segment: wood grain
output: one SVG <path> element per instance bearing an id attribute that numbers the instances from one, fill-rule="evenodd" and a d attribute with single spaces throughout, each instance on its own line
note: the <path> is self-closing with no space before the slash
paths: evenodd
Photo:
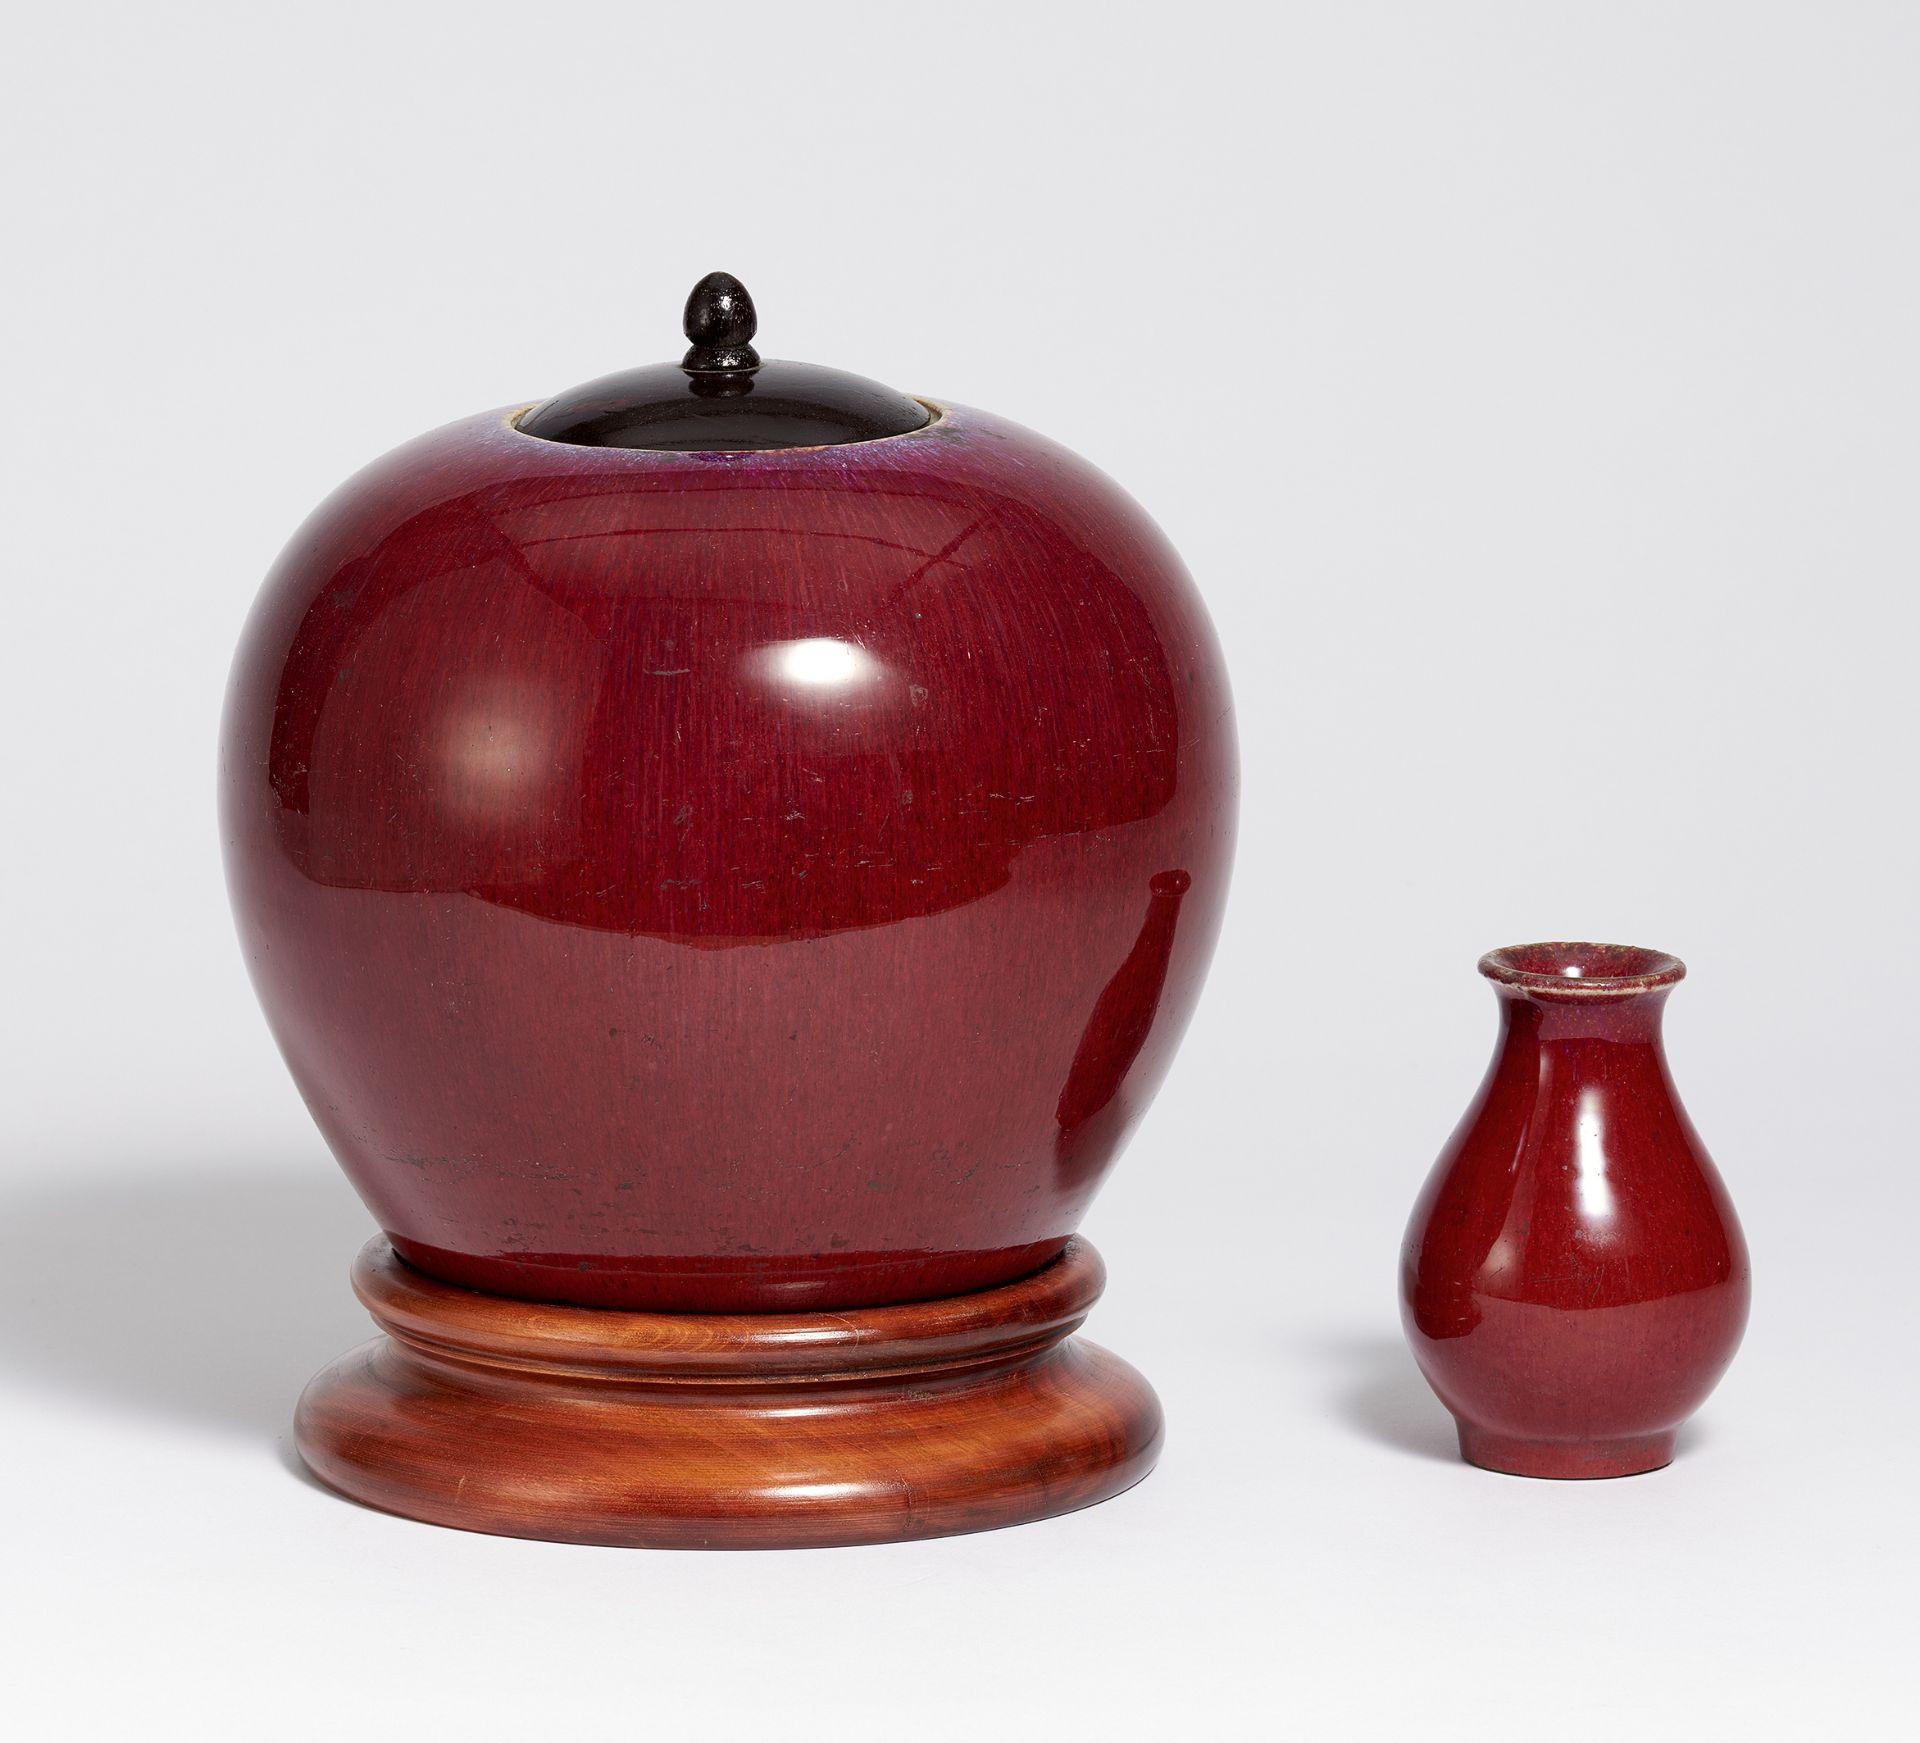
<path id="1" fill-rule="evenodd" d="M 335 1490 L 388 1512 L 468 1530 L 601 1545 L 730 1548 L 840 1545 L 925 1537 L 1006 1526 L 1084 1507 L 1123 1491 L 1151 1469 L 1163 1437 L 1160 1405 L 1141 1375 L 1103 1349 L 1072 1336 L 1105 1284 L 1097 1253 L 1077 1238 L 1053 1264 L 1013 1284 L 947 1299 L 830 1314 L 664 1314 L 538 1304 L 459 1289 L 412 1269 L 381 1239 L 368 1244 L 355 1266 L 354 1287 L 386 1335 L 346 1355 L 311 1382 L 297 1410 L 297 1443 L 307 1464 Z"/>

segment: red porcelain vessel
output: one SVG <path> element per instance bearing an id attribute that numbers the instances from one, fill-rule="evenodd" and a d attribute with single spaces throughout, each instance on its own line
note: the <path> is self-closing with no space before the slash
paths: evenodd
<path id="1" fill-rule="evenodd" d="M 1492 952 L 1479 964 L 1500 997 L 1501 1035 L 1487 1078 L 1430 1176 L 1413 1213 L 1402 1255 L 1402 1304 L 1407 1334 L 1423 1373 L 1457 1421 L 1463 1457 L 1483 1467 L 1530 1477 L 1617 1477 L 1655 1469 L 1672 1460 L 1676 1430 L 1715 1386 L 1739 1345 L 1750 1303 L 1746 1244 L 1722 1182 L 1680 1103 L 1667 1067 L 1660 1026 L 1665 999 L 1686 971 L 1678 959 L 1645 949 L 1586 943 L 1541 943 Z"/>
<path id="2" fill-rule="evenodd" d="M 1199 992 L 1227 892 L 1236 772 L 1229 692 L 1214 634 L 1181 562 L 1145 514 L 1102 474 L 1049 441 L 981 411 L 912 401 L 899 433 L 843 439 L 810 423 L 786 446 L 747 426 L 719 451 L 600 444 L 620 394 L 599 384 L 548 416 L 563 438 L 531 434 L 524 407 L 469 417 L 405 446 L 353 478 L 301 528 L 267 582 L 237 654 L 224 725 L 220 790 L 230 887 L 248 964 L 280 1048 L 323 1134 L 402 1259 L 437 1279 L 498 1295 L 596 1307 L 701 1312 L 815 1311 L 924 1300 L 1008 1283 L 1058 1256 L 1167 1068 Z M 746 351 L 688 375 L 701 416 L 755 387 L 778 423 L 817 375 Z M 857 411 L 883 389 L 838 377 Z"/>

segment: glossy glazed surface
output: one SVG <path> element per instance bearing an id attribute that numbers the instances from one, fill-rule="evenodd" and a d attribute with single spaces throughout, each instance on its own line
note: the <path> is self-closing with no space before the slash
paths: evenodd
<path id="1" fill-rule="evenodd" d="M 1424 1374 L 1460 1424 L 1463 1453 L 1473 1462 L 1519 1474 L 1570 1477 L 1630 1474 L 1669 1462 L 1675 1429 L 1704 1399 L 1731 1360 L 1747 1319 L 1750 1277 L 1744 1240 L 1723 1184 L 1680 1103 L 1666 1064 L 1660 1025 L 1665 1000 L 1685 969 L 1673 958 L 1628 947 L 1553 943 L 1493 953 L 1481 963 L 1501 999 L 1501 1035 L 1487 1079 L 1430 1175 L 1410 1223 L 1402 1258 L 1402 1301 L 1408 1336 Z"/>
<path id="2" fill-rule="evenodd" d="M 1178 559 L 1130 499 L 1082 462 L 1017 426 L 957 408 L 910 435 L 837 447 L 723 455 L 598 449 L 541 441 L 494 412 L 426 436 L 361 473 L 302 528 L 266 585 L 237 658 L 222 741 L 223 836 L 245 955 L 282 1052 L 328 1141 L 403 1256 L 448 1281 L 541 1300 L 697 1311 L 847 1306 L 948 1295 L 1026 1274 L 1059 1252 L 1168 1063 L 1198 992 L 1225 899 L 1235 774 L 1229 699 L 1214 637 Z"/>

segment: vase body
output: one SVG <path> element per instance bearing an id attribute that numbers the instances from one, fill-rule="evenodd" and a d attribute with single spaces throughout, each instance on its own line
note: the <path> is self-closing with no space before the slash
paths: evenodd
<path id="1" fill-rule="evenodd" d="M 1591 1477 L 1632 1474 L 1670 1462 L 1676 1430 L 1712 1389 L 1734 1354 L 1749 1312 L 1749 1268 L 1743 1237 L 1723 1184 L 1681 1105 L 1668 1070 L 1661 1035 L 1662 1007 L 1684 970 L 1674 959 L 1625 947 L 1554 944 L 1496 952 L 1481 963 L 1499 994 L 1501 1027 L 1493 1062 L 1479 1093 L 1434 1167 L 1413 1213 L 1402 1255 L 1402 1305 L 1407 1334 L 1422 1371 L 1458 1424 L 1463 1455 L 1475 1464 L 1528 1476 Z"/>
<path id="2" fill-rule="evenodd" d="M 1229 869 L 1236 772 L 1228 690 L 1215 639 L 1182 565 L 1143 512 L 1094 469 L 1019 427 L 954 407 L 916 433 L 836 446 L 722 454 L 586 448 L 533 438 L 496 412 L 423 437 L 357 476 L 304 526 L 267 582 L 237 657 L 222 734 L 222 823 L 232 895 L 248 965 L 279 1045 L 323 1134 L 402 1258 L 453 1284 L 540 1301 L 672 1311 L 793 1311 L 919 1300 L 1006 1283 L 1057 1256 L 1170 1062 L 1213 950 Z"/>

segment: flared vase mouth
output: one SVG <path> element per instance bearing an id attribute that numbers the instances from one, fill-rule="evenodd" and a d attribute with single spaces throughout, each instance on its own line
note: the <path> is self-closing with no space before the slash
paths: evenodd
<path id="1" fill-rule="evenodd" d="M 1643 947 L 1591 942 L 1540 942 L 1500 948 L 1480 958 L 1478 969 L 1485 977 L 1532 997 L 1560 1001 L 1627 998 L 1674 985 L 1686 975 L 1685 963 L 1672 955 Z"/>

